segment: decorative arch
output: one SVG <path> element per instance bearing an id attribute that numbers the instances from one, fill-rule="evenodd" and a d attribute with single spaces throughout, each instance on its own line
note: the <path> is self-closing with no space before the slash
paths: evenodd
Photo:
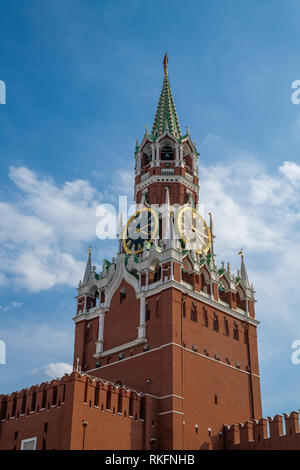
<path id="1" fill-rule="evenodd" d="M 211 289 L 209 281 L 210 281 L 210 275 L 208 271 L 206 266 L 204 266 L 200 271 L 200 277 L 201 291 L 202 291 L 210 295 L 211 293 Z"/>
<path id="2" fill-rule="evenodd" d="M 194 264 L 193 262 L 188 253 L 188 255 L 185 256 L 182 261 L 183 265 L 184 268 L 187 273 L 191 273 L 191 270 L 192 272 L 194 268 Z"/>
<path id="3" fill-rule="evenodd" d="M 141 154 L 141 167 L 143 168 L 149 164 L 151 162 L 152 158 L 152 150 L 151 146 L 149 142 L 147 142 L 143 148 Z"/>
<path id="4" fill-rule="evenodd" d="M 159 145 L 161 146 L 165 141 L 169 143 L 169 142 L 174 144 L 178 142 L 177 141 L 176 137 L 171 134 L 167 129 L 157 140 L 157 143 L 161 144 Z"/>
<path id="5" fill-rule="evenodd" d="M 245 292 L 243 288 L 239 283 L 236 287 L 237 292 L 236 295 L 236 299 L 237 307 L 238 307 L 243 310 L 246 311 L 246 304 L 247 300 L 245 296 Z"/>
<path id="6" fill-rule="evenodd" d="M 138 280 L 126 270 L 124 260 L 124 255 L 120 255 L 117 265 L 116 269 L 115 274 L 110 284 L 107 288 L 105 292 L 105 308 L 109 308 L 111 301 L 112 297 L 119 287 L 123 279 L 130 285 L 134 288 L 136 293 L 138 289 Z"/>

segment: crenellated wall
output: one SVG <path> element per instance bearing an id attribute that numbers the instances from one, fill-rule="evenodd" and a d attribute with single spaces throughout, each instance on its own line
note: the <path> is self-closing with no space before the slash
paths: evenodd
<path id="1" fill-rule="evenodd" d="M 86 375 L 80 375 L 77 371 L 59 380 L 55 380 L 8 395 L 0 395 L 1 420 L 0 425 L 0 449 L 20 449 L 22 440 L 37 437 L 37 449 L 110 449 L 114 448 L 123 449 L 141 449 L 150 447 L 151 438 L 155 441 L 156 428 L 146 426 L 145 421 L 151 410 L 153 400 L 133 390 L 117 384 Z"/>
<path id="2" fill-rule="evenodd" d="M 300 449 L 299 414 L 300 413 L 294 411 L 289 414 L 279 415 L 275 415 L 274 417 L 262 418 L 258 421 L 247 421 L 244 423 L 234 424 L 230 426 L 224 426 L 224 432 L 225 448 L 229 450 L 289 450 Z"/>

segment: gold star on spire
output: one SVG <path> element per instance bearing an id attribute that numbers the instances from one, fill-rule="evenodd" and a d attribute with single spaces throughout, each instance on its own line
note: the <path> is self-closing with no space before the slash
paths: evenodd
<path id="1" fill-rule="evenodd" d="M 163 64 L 165 76 L 165 78 L 168 74 L 168 54 L 167 51 L 164 57 Z"/>

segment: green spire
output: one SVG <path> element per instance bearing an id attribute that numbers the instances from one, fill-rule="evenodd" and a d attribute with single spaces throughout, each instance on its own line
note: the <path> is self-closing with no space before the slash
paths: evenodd
<path id="1" fill-rule="evenodd" d="M 166 54 L 164 58 L 164 78 L 163 85 L 158 105 L 157 110 L 152 129 L 152 134 L 154 137 L 158 137 L 164 133 L 167 130 L 178 139 L 181 137 L 181 132 L 179 124 L 175 106 L 173 98 L 171 91 L 167 68 L 168 66 L 168 55 Z"/>

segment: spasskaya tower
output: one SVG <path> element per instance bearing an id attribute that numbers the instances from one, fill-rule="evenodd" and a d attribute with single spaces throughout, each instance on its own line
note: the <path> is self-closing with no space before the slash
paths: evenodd
<path id="1" fill-rule="evenodd" d="M 197 210 L 199 192 L 197 163 L 199 154 L 188 130 L 182 135 L 171 89 L 168 72 L 168 55 L 164 59 L 164 71 L 163 84 L 151 133 L 147 129 L 141 142 L 135 146 L 135 199 L 137 206 L 137 213 L 118 228 L 121 240 L 117 257 L 104 262 L 100 273 L 93 267 L 90 252 L 83 280 L 79 284 L 77 296 L 77 310 L 74 318 L 75 328 L 74 369 L 93 377 L 110 381 L 116 388 L 129 387 L 139 392 L 146 435 L 145 448 L 176 449 L 223 448 L 223 424 L 261 418 L 260 382 L 257 351 L 257 321 L 255 317 L 255 291 L 249 282 L 242 252 L 240 269 L 234 274 L 230 265 L 218 264 L 214 252 L 215 236 L 211 214 L 207 223 Z M 191 222 L 190 230 L 184 225 L 184 217 Z M 162 230 L 162 213 L 166 224 Z M 197 244 L 192 244 L 191 233 Z"/>

